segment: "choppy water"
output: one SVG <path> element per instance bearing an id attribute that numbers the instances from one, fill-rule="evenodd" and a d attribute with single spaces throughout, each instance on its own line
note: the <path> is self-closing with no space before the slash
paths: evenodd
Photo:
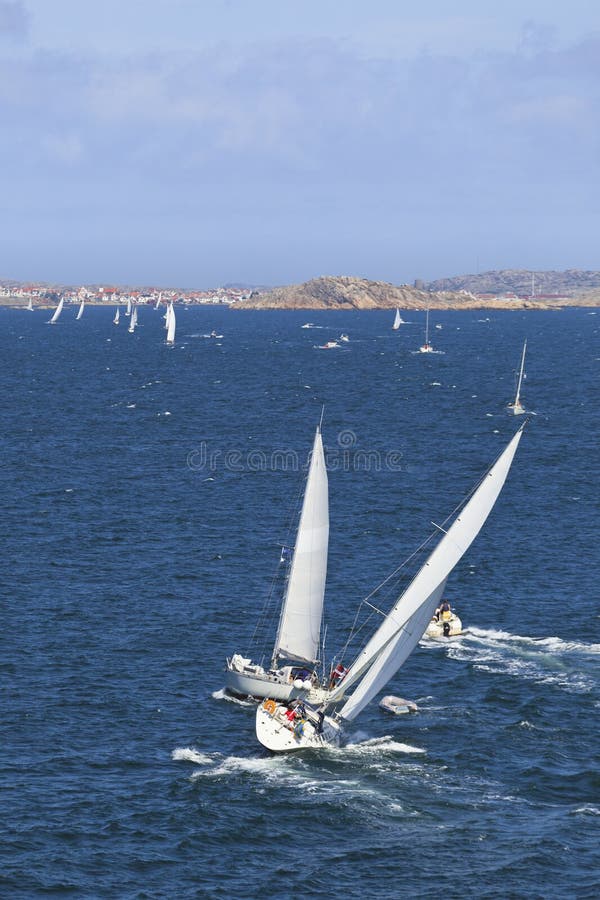
<path id="1" fill-rule="evenodd" d="M 3 831 L 0 895 L 120 897 L 596 897 L 600 892 L 598 840 L 600 820 L 599 714 L 598 474 L 600 319 L 586 311 L 434 314 L 431 340 L 445 355 L 414 355 L 423 337 L 422 314 L 393 334 L 389 313 L 246 313 L 217 309 L 180 311 L 176 348 L 166 348 L 159 313 L 144 309 L 135 335 L 113 326 L 109 309 L 87 309 L 80 323 L 69 308 L 52 328 L 44 312 L 0 310 L 2 358 L 2 600 L 0 812 Z M 506 413 L 524 336 L 529 340 L 524 402 L 534 413 L 503 494 L 484 530 L 447 585 L 469 632 L 447 644 L 423 641 L 387 690 L 418 701 L 419 714 L 392 718 L 372 704 L 353 725 L 345 748 L 283 758 L 269 756 L 255 743 L 252 706 L 224 700 L 221 693 L 225 655 L 246 649 L 266 596 L 302 481 L 291 452 L 304 462 L 323 403 L 330 466 L 331 520 L 327 642 L 332 654 L 344 639 L 359 600 L 404 558 L 455 505 L 497 454 L 519 423 Z M 312 349 L 343 331 L 351 336 L 349 345 L 331 353 Z M 213 328 L 225 336 L 219 342 L 201 337 Z M 300 329 L 307 317 L 323 329 Z"/>

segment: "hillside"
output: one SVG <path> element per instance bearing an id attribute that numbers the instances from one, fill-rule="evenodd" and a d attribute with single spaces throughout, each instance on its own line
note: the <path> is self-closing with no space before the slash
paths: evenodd
<path id="1" fill-rule="evenodd" d="M 508 270 L 487 271 L 483 273 L 457 276 L 435 280 L 424 285 L 427 290 L 436 291 L 457 291 L 464 290 L 478 294 L 489 293 L 502 294 L 511 292 L 521 296 L 558 295 L 565 297 L 580 297 L 585 293 L 591 291 L 600 291 L 600 271 L 572 269 L 561 271 Z"/>
<path id="2" fill-rule="evenodd" d="M 254 291 L 250 298 L 236 305 L 236 309 L 383 309 L 388 308 L 417 309 L 430 308 L 447 309 L 492 308 L 512 309 L 529 308 L 548 308 L 564 305 L 574 305 L 578 301 L 565 298 L 561 300 L 532 299 L 527 297 L 493 297 L 479 298 L 469 291 L 457 287 L 452 290 L 423 290 L 405 285 L 398 286 L 388 283 L 346 276 L 325 276 L 301 284 L 275 288 L 265 292 Z M 597 301 L 587 299 L 582 305 L 596 305 Z"/>

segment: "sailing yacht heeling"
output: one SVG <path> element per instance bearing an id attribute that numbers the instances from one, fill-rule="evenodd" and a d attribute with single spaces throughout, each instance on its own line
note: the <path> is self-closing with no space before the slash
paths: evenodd
<path id="1" fill-rule="evenodd" d="M 352 721 L 390 680 L 406 660 L 423 635 L 443 594 L 448 576 L 467 550 L 483 526 L 503 487 L 523 432 L 523 424 L 460 509 L 449 528 L 441 527 L 441 539 L 369 641 L 350 666 L 343 680 L 328 692 L 319 709 L 302 708 L 302 715 L 294 719 L 287 707 L 270 698 L 258 707 L 256 717 L 256 733 L 260 742 L 271 751 L 282 752 L 339 743 L 343 724 Z M 344 703 L 338 713 L 327 715 L 328 710 L 345 698 Z"/>
<path id="2" fill-rule="evenodd" d="M 309 696 L 318 702 L 325 695 L 314 675 L 314 669 L 319 660 L 321 631 L 327 564 L 329 525 L 328 498 L 328 481 L 321 432 L 318 426 L 315 435 L 295 545 L 293 552 L 269 670 L 238 653 L 227 660 L 226 689 L 232 693 L 244 696 L 271 697 L 281 700 Z"/>

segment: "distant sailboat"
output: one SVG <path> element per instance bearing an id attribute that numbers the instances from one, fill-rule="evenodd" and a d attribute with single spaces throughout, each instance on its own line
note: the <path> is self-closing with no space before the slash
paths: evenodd
<path id="1" fill-rule="evenodd" d="M 419 353 L 430 353 L 435 351 L 432 346 L 429 342 L 429 309 L 427 309 L 426 314 L 425 339 L 425 341 L 423 345 L 419 347 Z"/>
<path id="2" fill-rule="evenodd" d="M 514 402 L 508 405 L 508 409 L 512 410 L 514 415 L 520 415 L 525 413 L 526 411 L 520 400 L 520 394 L 522 382 L 524 375 L 524 365 L 527 343 L 527 339 L 525 339 L 522 352 L 520 368 L 516 393 Z"/>
<path id="3" fill-rule="evenodd" d="M 81 319 L 82 316 L 84 311 L 85 304 L 85 300 L 82 298 L 76 317 L 76 321 L 77 320 Z"/>
<path id="4" fill-rule="evenodd" d="M 133 306 L 130 319 L 130 324 L 128 329 L 129 333 L 133 333 L 137 324 L 137 306 Z"/>
<path id="5" fill-rule="evenodd" d="M 155 310 L 157 310 L 160 308 L 162 296 L 162 292 L 159 292 L 158 298 L 155 306 Z"/>
<path id="6" fill-rule="evenodd" d="M 31 297 L 30 296 L 27 307 L 27 311 L 34 311 L 33 306 L 33 302 Z"/>
<path id="7" fill-rule="evenodd" d="M 125 314 L 126 316 L 130 316 L 132 313 L 132 302 L 130 297 L 127 297 L 127 302 Z"/>
<path id="8" fill-rule="evenodd" d="M 121 308 L 117 307 L 113 321 L 114 326 L 119 324 L 120 314 L 120 309 Z"/>
<path id="9" fill-rule="evenodd" d="M 176 318 L 175 313 L 172 302 L 168 305 L 167 333 L 166 342 L 169 344 L 174 344 L 175 339 L 176 323 Z"/>
<path id="10" fill-rule="evenodd" d="M 396 310 L 394 321 L 392 327 L 393 330 L 398 330 L 401 324 L 404 324 L 404 321 L 401 316 L 399 309 Z"/>
<path id="11" fill-rule="evenodd" d="M 48 324 L 55 324 L 57 321 L 62 311 L 65 299 L 61 298 L 50 320 L 48 320 Z"/>

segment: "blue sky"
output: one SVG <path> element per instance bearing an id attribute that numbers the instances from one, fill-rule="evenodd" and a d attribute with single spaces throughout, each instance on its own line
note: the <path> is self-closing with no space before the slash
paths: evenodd
<path id="1" fill-rule="evenodd" d="M 1 203 L 0 277 L 85 283 L 108 282 L 201 287 L 239 281 L 264 284 L 292 283 L 323 274 L 352 274 L 399 283 L 498 268 L 600 268 L 597 249 L 600 217 L 600 8 L 592 0 L 503 2 L 371 0 L 73 0 L 0 0 L 0 191 Z"/>

